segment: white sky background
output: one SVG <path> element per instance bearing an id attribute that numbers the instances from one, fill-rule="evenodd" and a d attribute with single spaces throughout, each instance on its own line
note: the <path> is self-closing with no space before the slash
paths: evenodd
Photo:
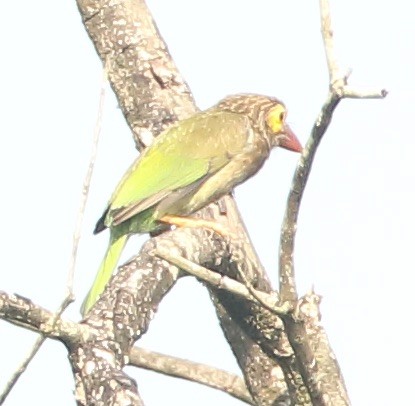
<path id="1" fill-rule="evenodd" d="M 322 298 L 322 320 L 340 364 L 354 406 L 404 404 L 412 389 L 413 338 L 413 230 L 415 225 L 414 158 L 415 27 L 411 1 L 332 1 L 336 47 L 342 67 L 354 69 L 349 83 L 358 87 L 386 88 L 391 92 L 385 100 L 346 100 L 341 103 L 318 152 L 301 210 L 295 256 L 298 283 L 302 293 L 313 285 Z M 102 66 L 84 29 L 74 1 L 25 1 L 3 3 L 0 13 L 1 79 L 0 106 L 0 166 L 2 230 L 0 289 L 20 294 L 49 309 L 55 309 L 63 296 L 71 250 L 71 240 L 98 107 Z M 289 122 L 304 144 L 326 94 L 328 78 L 319 26 L 318 1 L 222 1 L 150 0 L 149 5 L 177 63 L 191 87 L 201 109 L 209 106 L 228 93 L 255 92 L 278 96 L 289 108 Z M 141 344 L 149 348 L 239 372 L 223 337 L 204 288 L 190 278 L 183 279 L 165 299 Z M 115 185 L 136 154 L 128 127 L 110 90 L 106 97 L 101 143 L 80 248 L 75 284 L 77 300 L 64 316 L 79 321 L 79 308 L 106 248 L 108 235 L 92 236 L 92 229 Z M 236 190 L 236 199 L 258 251 L 274 282 L 278 281 L 276 271 L 279 229 L 290 181 L 298 156 L 284 151 L 275 151 L 259 175 Z M 40 404 L 74 404 L 72 392 L 74 385 L 64 346 L 48 340 L 10 396 L 5 405 Z M 241 404 L 225 394 L 175 379 L 132 369 L 146 405 L 179 404 L 184 405 Z M 36 335 L 0 321 L 0 389 L 33 343 Z M 125 259 L 133 254 L 146 236 L 131 243 Z"/>

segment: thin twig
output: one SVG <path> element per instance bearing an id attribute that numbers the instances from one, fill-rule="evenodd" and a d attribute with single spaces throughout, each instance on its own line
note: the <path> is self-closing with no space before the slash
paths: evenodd
<path id="1" fill-rule="evenodd" d="M 129 364 L 167 375 L 183 379 L 205 385 L 216 389 L 221 390 L 238 399 L 249 404 L 254 403 L 247 389 L 243 379 L 238 376 L 217 368 L 203 364 L 151 351 L 142 348 L 132 347 L 129 357 Z"/>
<path id="2" fill-rule="evenodd" d="M 254 289 L 252 285 L 248 282 L 251 287 L 245 286 L 246 277 L 243 284 L 231 278 L 210 270 L 183 257 L 172 254 L 169 250 L 159 246 L 154 253 L 157 256 L 164 259 L 188 273 L 204 281 L 217 288 L 226 290 L 250 301 L 257 302 L 270 311 L 278 315 L 284 315 L 291 309 L 284 304 L 280 307 L 275 304 L 279 302 L 278 298 L 274 295 Z"/>
<path id="3" fill-rule="evenodd" d="M 279 316 L 285 316 L 288 312 L 293 310 L 292 304 L 289 302 L 284 302 L 280 301 L 279 296 L 277 292 L 273 292 L 266 298 L 264 298 L 261 291 L 256 290 L 248 278 L 242 270 L 238 268 L 238 274 L 242 280 L 252 298 L 247 297 L 249 301 L 250 300 L 255 299 L 261 306 L 275 314 Z M 274 304 L 270 305 L 271 300 L 269 298 L 273 297 Z M 277 307 L 276 302 L 280 303 Z"/>
<path id="4" fill-rule="evenodd" d="M 93 135 L 92 146 L 89 163 L 83 184 L 80 206 L 78 212 L 75 229 L 73 235 L 72 253 L 67 280 L 67 289 L 69 295 L 73 296 L 73 284 L 76 262 L 84 215 L 88 198 L 91 181 L 95 164 L 99 139 L 101 131 L 105 98 L 105 93 L 107 81 L 107 70 L 105 67 L 104 69 L 100 94 L 98 112 Z"/>
<path id="5" fill-rule="evenodd" d="M 321 28 L 330 80 L 329 93 L 320 113 L 313 126 L 310 137 L 300 159 L 296 169 L 288 199 L 280 236 L 279 275 L 281 302 L 289 301 L 294 306 L 298 299 L 298 294 L 296 289 L 293 257 L 298 215 L 302 198 L 312 166 L 313 161 L 319 144 L 331 121 L 334 111 L 342 98 L 377 99 L 386 97 L 387 93 L 386 89 L 378 90 L 360 91 L 349 87 L 347 81 L 351 73 L 350 69 L 342 74 L 335 57 L 334 46 L 329 4 L 329 0 L 320 0 L 321 20 Z"/>
<path id="6" fill-rule="evenodd" d="M 314 125 L 309 139 L 304 149 L 301 157 L 296 169 L 288 199 L 280 236 L 280 253 L 279 257 L 280 287 L 280 296 L 282 302 L 290 302 L 293 304 L 297 302 L 298 296 L 296 288 L 293 258 L 295 240 L 298 216 L 301 202 L 317 149 L 319 144 L 331 121 L 333 111 L 341 99 L 331 92 L 322 108 L 321 112 Z"/>
<path id="7" fill-rule="evenodd" d="M 328 0 L 320 0 L 321 22 L 321 27 L 330 79 L 329 94 L 313 127 L 310 138 L 303 152 L 296 170 L 288 198 L 286 210 L 281 231 L 280 244 L 279 270 L 280 274 L 280 295 L 283 302 L 287 301 L 299 305 L 298 294 L 296 289 L 293 259 L 294 243 L 297 227 L 298 214 L 302 198 L 318 146 L 330 123 L 335 109 L 343 98 L 384 98 L 387 94 L 386 90 L 364 92 L 350 88 L 347 82 L 351 71 L 342 75 L 334 55 L 333 35 Z M 288 338 L 301 367 L 301 375 L 315 405 L 346 405 L 350 404 L 338 364 L 332 353 L 327 339 L 321 346 L 322 330 L 318 323 L 311 319 L 307 321 L 302 316 L 294 318 L 289 315 L 284 319 Z M 310 327 L 320 327 L 319 334 L 309 334 Z M 321 354 L 317 354 L 317 349 L 324 347 Z"/>
<path id="8" fill-rule="evenodd" d="M 73 284 L 77 255 L 83 220 L 92 176 L 97 152 L 97 148 L 100 134 L 105 97 L 105 89 L 107 80 L 106 75 L 106 70 L 104 67 L 104 73 L 101 87 L 98 111 L 93 137 L 91 154 L 87 171 L 83 184 L 80 206 L 78 212 L 73 238 L 72 251 L 68 272 L 65 296 L 54 316 L 52 322 L 52 328 L 54 327 L 57 320 L 68 306 L 74 301 Z M 6 384 L 0 396 L 0 405 L 2 405 L 22 374 L 24 373 L 30 363 L 46 340 L 47 339 L 42 333 L 36 340 L 31 350 L 14 372 Z"/>
<path id="9" fill-rule="evenodd" d="M 347 87 L 343 89 L 343 97 L 346 98 L 368 99 L 381 99 L 386 97 L 388 93 L 386 89 L 376 90 L 372 89 L 368 90 L 362 90 L 358 91 Z"/>
<path id="10" fill-rule="evenodd" d="M 332 28 L 329 1 L 324 0 L 320 0 L 321 33 L 324 41 L 324 46 L 329 74 L 330 82 L 331 86 L 341 76 L 340 71 L 335 54 L 334 49 L 333 32 Z"/>

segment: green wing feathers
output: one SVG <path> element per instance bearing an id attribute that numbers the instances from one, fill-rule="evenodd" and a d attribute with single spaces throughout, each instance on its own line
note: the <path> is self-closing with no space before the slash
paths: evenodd
<path id="1" fill-rule="evenodd" d="M 124 246 L 130 233 L 154 231 L 158 227 L 157 218 L 165 211 L 177 209 L 180 213 L 180 205 L 194 194 L 211 177 L 230 162 L 233 156 L 242 152 L 249 143 L 249 124 L 247 116 L 221 111 L 210 110 L 182 121 L 161 134 L 155 141 L 133 164 L 126 173 L 116 189 L 105 212 L 98 222 L 94 232 L 100 232 L 108 226 L 111 230 L 110 244 L 91 289 L 81 308 L 84 317 L 103 291 L 117 264 Z"/>
<path id="2" fill-rule="evenodd" d="M 111 211 L 130 206 L 138 206 L 138 209 L 132 210 L 132 215 L 144 210 L 160 201 L 171 192 L 188 186 L 217 171 L 228 163 L 233 155 L 240 152 L 246 146 L 248 135 L 246 117 L 232 113 L 222 112 L 210 112 L 197 115 L 187 120 L 181 121 L 179 125 L 174 126 L 159 136 L 151 147 L 146 150 L 133 164 L 122 179 L 115 191 L 110 201 L 110 211 L 109 215 L 111 219 Z M 128 214 L 125 218 L 131 218 Z"/>

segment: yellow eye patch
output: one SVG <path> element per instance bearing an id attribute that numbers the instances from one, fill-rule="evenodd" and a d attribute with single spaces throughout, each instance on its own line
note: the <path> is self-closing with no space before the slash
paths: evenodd
<path id="1" fill-rule="evenodd" d="M 267 116 L 266 119 L 267 124 L 273 133 L 277 133 L 281 131 L 284 125 L 285 118 L 286 114 L 286 110 L 284 106 L 282 104 L 278 104 L 269 111 Z"/>

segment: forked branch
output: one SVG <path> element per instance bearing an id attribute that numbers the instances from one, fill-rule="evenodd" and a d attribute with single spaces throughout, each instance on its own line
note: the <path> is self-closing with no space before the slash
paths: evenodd
<path id="1" fill-rule="evenodd" d="M 330 80 L 329 93 L 313 126 L 310 137 L 304 149 L 296 169 L 288 199 L 280 236 L 279 276 L 280 282 L 280 292 L 282 301 L 297 302 L 298 296 L 296 288 L 293 255 L 298 216 L 301 202 L 319 143 L 323 137 L 330 123 L 336 108 L 340 101 L 345 98 L 374 99 L 381 99 L 387 96 L 386 89 L 365 91 L 353 88 L 348 85 L 349 72 L 339 68 L 334 49 L 333 32 L 330 15 L 329 0 L 320 0 L 321 31 L 326 55 L 326 62 L 328 67 Z"/>
<path id="2" fill-rule="evenodd" d="M 296 287 L 293 257 L 297 222 L 300 206 L 312 165 L 318 146 L 330 123 L 336 108 L 341 100 L 345 98 L 357 98 L 362 99 L 383 98 L 388 94 L 384 89 L 377 91 L 361 91 L 348 86 L 349 73 L 343 74 L 335 56 L 333 34 L 328 0 L 320 0 L 321 28 L 330 80 L 329 93 L 315 122 L 308 140 L 296 169 L 288 199 L 280 237 L 279 275 L 281 301 L 290 303 L 297 311 L 283 318 L 289 340 L 301 368 L 301 375 L 307 387 L 314 405 L 349 405 L 349 401 L 341 373 L 339 367 L 331 349 L 326 335 L 320 324 L 319 317 L 311 317 L 309 313 L 310 308 L 314 309 L 311 314 L 319 314 L 318 301 L 314 301 L 315 295 L 307 295 L 299 300 Z"/>

